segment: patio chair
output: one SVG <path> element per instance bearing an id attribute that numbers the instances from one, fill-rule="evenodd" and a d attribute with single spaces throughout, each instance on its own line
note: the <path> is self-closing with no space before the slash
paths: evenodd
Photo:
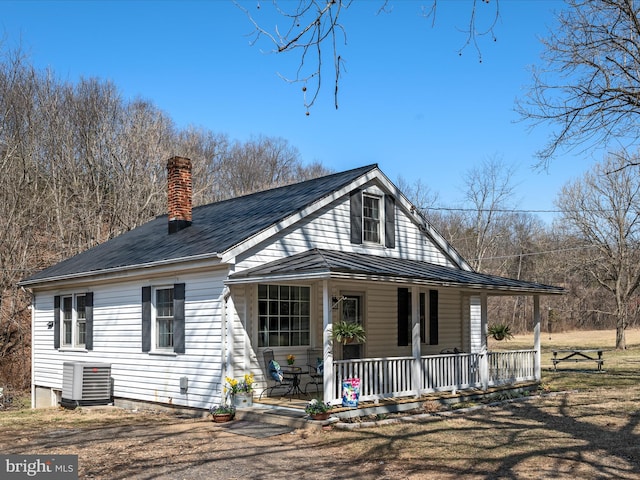
<path id="1" fill-rule="evenodd" d="M 310 385 L 314 385 L 316 389 L 316 393 L 319 393 L 323 388 L 323 353 L 322 349 L 307 349 L 307 366 L 309 370 L 309 375 L 312 380 L 305 385 L 305 394 L 307 394 L 307 390 Z"/>
<path id="2" fill-rule="evenodd" d="M 263 355 L 267 382 L 267 388 L 262 391 L 259 398 L 261 399 L 263 395 L 267 392 L 267 396 L 269 396 L 269 392 L 279 388 L 283 388 L 288 390 L 293 387 L 290 379 L 286 379 L 281 369 L 279 364 L 275 361 L 274 354 L 272 349 L 266 349 L 263 351 Z"/>

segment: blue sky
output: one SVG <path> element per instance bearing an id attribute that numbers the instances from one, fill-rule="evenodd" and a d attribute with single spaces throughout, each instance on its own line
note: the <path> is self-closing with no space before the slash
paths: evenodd
<path id="1" fill-rule="evenodd" d="M 304 162 L 318 161 L 336 171 L 376 163 L 394 183 L 400 176 L 410 182 L 419 179 L 440 196 L 440 206 L 461 206 L 465 173 L 487 159 L 498 158 L 517 169 L 515 207 L 525 210 L 554 210 L 553 202 L 561 186 L 584 172 L 594 160 L 583 155 L 567 154 L 556 158 L 547 171 L 533 170 L 535 152 L 543 147 L 550 130 L 545 127 L 530 131 L 529 125 L 518 120 L 513 101 L 524 94 L 531 80 L 527 68 L 539 61 L 540 39 L 554 23 L 554 12 L 565 6 L 558 0 L 500 0 L 500 22 L 495 26 L 496 42 L 486 36 L 479 39 L 483 62 L 472 47 L 458 54 L 467 37 L 461 30 L 467 26 L 471 0 L 438 0 L 436 24 L 421 16 L 421 6 L 431 4 L 431 0 L 394 0 L 389 13 L 377 13 L 384 0 L 356 0 L 343 15 L 348 44 L 340 47 L 346 70 L 340 83 L 340 108 L 336 110 L 328 87 L 306 117 L 299 85 L 287 84 L 278 74 L 294 76 L 299 57 L 268 53 L 270 44 L 249 45 L 253 28 L 246 15 L 229 0 L 189 1 L 0 1 L 0 28 L 7 46 L 21 45 L 37 68 L 50 68 L 59 79 L 74 82 L 85 76 L 112 80 L 126 99 L 145 98 L 167 113 L 180 128 L 192 124 L 242 141 L 258 135 L 283 137 L 300 150 Z M 266 28 L 283 19 L 273 15 L 270 0 L 254 1 L 240 2 L 258 15 Z M 479 1 L 479 10 L 491 8 Z M 553 215 L 539 214 L 546 221 Z M 325 81 L 330 88 L 330 72 Z"/>

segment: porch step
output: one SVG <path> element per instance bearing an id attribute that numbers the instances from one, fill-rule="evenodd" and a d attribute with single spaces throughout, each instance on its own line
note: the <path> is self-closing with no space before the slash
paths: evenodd
<path id="1" fill-rule="evenodd" d="M 306 428 L 308 423 L 307 416 L 303 410 L 280 407 L 255 407 L 236 411 L 236 418 L 242 420 L 267 423 L 287 426 L 295 428 Z"/>

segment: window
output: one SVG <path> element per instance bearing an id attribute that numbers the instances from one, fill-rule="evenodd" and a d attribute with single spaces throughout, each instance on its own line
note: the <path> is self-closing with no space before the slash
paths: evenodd
<path id="1" fill-rule="evenodd" d="M 168 352 L 185 353 L 185 283 L 179 283 L 172 286 L 142 287 L 142 323 L 141 327 L 142 333 L 142 351 L 164 353 Z"/>
<path id="2" fill-rule="evenodd" d="M 363 213 L 362 217 L 363 221 L 363 225 L 362 229 L 363 233 L 363 242 L 380 243 L 380 198 L 371 195 L 363 194 Z"/>
<path id="3" fill-rule="evenodd" d="M 388 248 L 395 248 L 395 200 L 393 196 L 389 195 L 376 195 L 364 193 L 360 190 L 354 190 L 350 196 L 350 241 L 354 244 L 361 244 L 365 243 L 383 245 Z"/>
<path id="4" fill-rule="evenodd" d="M 155 314 L 156 348 L 163 349 L 173 348 L 174 344 L 173 326 L 174 316 L 174 307 L 173 303 L 174 292 L 173 288 L 158 288 L 155 292 Z"/>
<path id="5" fill-rule="evenodd" d="M 420 291 L 419 302 L 420 342 L 434 345 L 438 344 L 438 290 L 429 290 L 429 301 L 428 324 L 427 323 L 427 309 L 426 294 Z M 412 306 L 412 296 L 411 291 L 407 288 L 398 288 L 398 301 L 397 305 L 398 319 L 397 332 L 398 346 L 407 346 L 411 344 Z"/>
<path id="6" fill-rule="evenodd" d="M 62 297 L 62 316 L 63 320 L 62 325 L 63 330 L 62 334 L 63 342 L 63 346 L 78 347 L 83 347 L 85 344 L 86 322 L 86 298 L 84 294 L 79 294 L 75 295 L 67 296 Z"/>
<path id="7" fill-rule="evenodd" d="M 262 284 L 258 286 L 258 307 L 259 347 L 310 346 L 310 288 L 301 286 L 269 285 Z"/>

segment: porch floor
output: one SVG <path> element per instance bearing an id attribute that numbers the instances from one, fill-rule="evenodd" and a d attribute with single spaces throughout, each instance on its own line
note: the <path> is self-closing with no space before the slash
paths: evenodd
<path id="1" fill-rule="evenodd" d="M 237 417 L 244 419 L 282 424 L 303 428 L 315 426 L 322 426 L 334 423 L 341 420 L 360 418 L 371 416 L 420 410 L 420 414 L 429 412 L 424 403 L 435 402 L 444 406 L 462 402 L 479 401 L 483 399 L 534 390 L 539 386 L 537 382 L 524 382 L 514 385 L 490 388 L 486 391 L 477 389 L 461 390 L 455 393 L 449 392 L 440 392 L 422 395 L 418 397 L 391 398 L 374 401 L 362 401 L 354 408 L 337 406 L 331 410 L 332 417 L 326 421 L 314 421 L 309 419 L 304 410 L 310 398 L 317 398 L 317 394 L 290 398 L 277 396 L 254 399 L 254 406 L 248 409 L 238 410 Z"/>

